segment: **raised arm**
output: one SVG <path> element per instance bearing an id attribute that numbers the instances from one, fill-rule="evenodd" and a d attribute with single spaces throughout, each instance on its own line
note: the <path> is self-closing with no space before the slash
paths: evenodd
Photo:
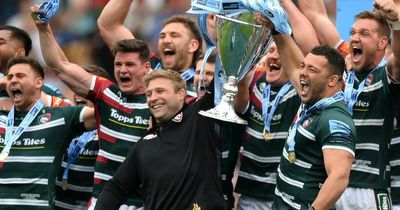
<path id="1" fill-rule="evenodd" d="M 391 24 L 391 29 L 392 27 L 391 34 L 392 38 L 391 42 L 392 54 L 389 56 L 387 69 L 389 74 L 393 80 L 400 83 L 400 0 L 393 1 L 393 0 L 386 1 L 388 0 L 378 0 L 374 2 L 374 7 L 381 12 Z"/>
<path id="2" fill-rule="evenodd" d="M 112 46 L 113 48 L 114 43 L 120 40 L 125 39 L 134 39 L 134 36 L 129 29 L 124 26 L 124 23 L 129 11 L 130 6 L 133 0 L 110 0 L 104 8 L 97 21 L 98 26 L 101 35 L 103 39 L 111 50 Z"/>
<path id="3" fill-rule="evenodd" d="M 301 87 L 299 78 L 300 66 L 304 59 L 304 56 L 302 52 L 291 36 L 286 34 L 274 33 L 272 37 L 277 47 L 280 57 L 280 61 L 284 70 L 293 86 L 295 87 L 297 93 L 301 92 Z M 258 24 L 265 25 L 263 26 L 271 29 L 271 31 L 275 31 L 275 27 L 273 23 L 266 17 L 260 14 L 255 18 Z M 284 17 L 279 17 L 282 18 Z"/>
<path id="4" fill-rule="evenodd" d="M 299 68 L 304 59 L 302 52 L 295 42 L 291 36 L 281 34 L 273 35 L 273 37 L 276 44 L 280 58 L 282 66 L 286 73 L 290 81 L 295 88 L 297 93 L 301 92 L 299 73 L 300 72 Z"/>
<path id="5" fill-rule="evenodd" d="M 38 20 L 34 20 L 35 25 L 38 29 L 39 33 L 41 49 L 44 59 L 50 70 L 51 70 L 74 92 L 79 96 L 86 97 L 89 91 L 90 86 L 91 82 L 92 76 L 81 67 L 78 65 L 69 62 L 58 44 L 55 39 L 51 29 L 48 23 L 42 23 Z M 37 5 L 31 8 L 32 13 L 35 13 L 39 10 Z"/>
<path id="6" fill-rule="evenodd" d="M 256 70 L 252 70 L 247 73 L 247 74 L 242 80 L 238 82 L 237 86 L 238 90 L 238 92 L 235 98 L 234 104 L 234 108 L 236 112 L 240 113 L 244 113 L 245 112 L 250 100 L 250 92 L 249 87 L 254 75 L 255 71 Z"/>
<path id="7" fill-rule="evenodd" d="M 319 45 L 317 34 L 313 26 L 308 20 L 301 12 L 293 2 L 292 0 L 280 0 L 281 5 L 286 12 L 288 16 L 289 22 L 292 28 L 293 32 L 293 36 L 297 44 L 302 51 L 304 55 L 311 51 L 311 49 Z"/>
<path id="8" fill-rule="evenodd" d="M 317 34 L 319 40 L 321 44 L 326 44 L 332 47 L 336 47 L 336 45 L 341 41 L 340 35 L 335 25 L 331 21 L 328 16 L 323 0 L 297 0 L 299 8 L 304 15 L 309 21 L 313 26 Z"/>

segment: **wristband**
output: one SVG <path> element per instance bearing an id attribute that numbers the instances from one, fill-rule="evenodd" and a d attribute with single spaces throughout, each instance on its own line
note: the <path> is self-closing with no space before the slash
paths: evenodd
<path id="1" fill-rule="evenodd" d="M 398 30 L 400 30 L 400 20 L 396 20 L 398 21 L 388 21 L 389 24 L 391 29 L 395 31 Z"/>

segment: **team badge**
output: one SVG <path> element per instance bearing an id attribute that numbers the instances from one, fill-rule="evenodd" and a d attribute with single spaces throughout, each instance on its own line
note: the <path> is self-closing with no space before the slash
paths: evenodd
<path id="1" fill-rule="evenodd" d="M 47 113 L 43 114 L 38 117 L 38 121 L 40 124 L 44 124 L 50 121 L 52 116 L 51 115 L 50 113 Z"/>
<path id="2" fill-rule="evenodd" d="M 302 127 L 304 128 L 308 127 L 312 122 L 313 120 L 312 116 L 311 118 L 309 118 L 303 121 L 305 122 L 302 123 Z"/>
<path id="3" fill-rule="evenodd" d="M 373 74 L 370 74 L 367 78 L 365 84 L 365 86 L 368 86 L 372 84 L 374 78 Z"/>
<path id="4" fill-rule="evenodd" d="M 181 112 L 175 116 L 172 120 L 172 121 L 177 122 L 181 122 L 183 118 L 183 112 Z"/>

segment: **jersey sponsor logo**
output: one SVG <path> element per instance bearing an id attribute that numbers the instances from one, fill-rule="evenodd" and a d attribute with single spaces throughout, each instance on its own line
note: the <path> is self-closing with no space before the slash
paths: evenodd
<path id="1" fill-rule="evenodd" d="M 256 111 L 254 106 L 252 106 L 250 112 L 250 114 L 252 117 L 253 118 L 260 122 L 264 122 L 263 121 L 262 115 L 258 112 Z"/>
<path id="2" fill-rule="evenodd" d="M 389 210 L 390 205 L 388 195 L 385 193 L 378 193 L 377 195 L 378 205 L 378 209 L 381 210 Z"/>
<path id="3" fill-rule="evenodd" d="M 23 193 L 22 193 L 21 192 L 20 196 L 22 199 L 31 200 L 38 200 L 36 199 L 40 198 L 40 194 Z"/>
<path id="4" fill-rule="evenodd" d="M 44 138 L 40 139 L 22 138 L 24 139 L 19 139 L 13 142 L 12 145 L 15 146 L 34 146 L 43 145 L 47 142 L 46 141 Z M 0 138 L 0 144 L 5 144 L 5 140 L 4 138 Z"/>
<path id="5" fill-rule="evenodd" d="M 79 155 L 84 156 L 97 156 L 98 152 L 98 150 L 95 150 L 85 149 L 81 151 Z"/>
<path id="6" fill-rule="evenodd" d="M 157 137 L 157 134 L 150 134 L 146 135 L 144 138 L 143 136 L 143 140 L 149 140 L 153 139 Z"/>
<path id="7" fill-rule="evenodd" d="M 45 113 L 41 115 L 38 117 L 38 123 L 40 124 L 44 124 L 50 121 L 52 116 L 51 115 L 50 113 Z"/>
<path id="8" fill-rule="evenodd" d="M 183 112 L 181 112 L 175 116 L 172 120 L 172 121 L 177 122 L 181 122 L 183 118 Z"/>
<path id="9" fill-rule="evenodd" d="M 329 126 L 331 135 L 332 134 L 336 133 L 340 133 L 349 134 L 350 132 L 350 127 L 345 123 L 341 121 L 335 120 L 329 120 Z"/>
<path id="10" fill-rule="evenodd" d="M 369 102 L 360 100 L 357 100 L 357 101 L 354 106 L 354 110 L 361 111 L 365 112 L 368 111 L 369 106 Z"/>
<path id="11" fill-rule="evenodd" d="M 282 117 L 282 114 L 275 114 L 277 115 L 273 115 L 272 120 L 273 121 L 280 121 Z"/>
<path id="12" fill-rule="evenodd" d="M 143 125 L 147 125 L 149 124 L 149 120 L 148 119 L 144 119 L 140 116 L 129 117 L 125 116 L 119 114 L 117 110 L 112 108 L 110 116 L 116 120 L 120 122 L 126 123 L 133 124 L 133 123 Z"/>
<path id="13" fill-rule="evenodd" d="M 355 160 L 353 164 L 353 167 L 358 166 L 369 166 L 371 165 L 371 161 L 363 160 Z"/>

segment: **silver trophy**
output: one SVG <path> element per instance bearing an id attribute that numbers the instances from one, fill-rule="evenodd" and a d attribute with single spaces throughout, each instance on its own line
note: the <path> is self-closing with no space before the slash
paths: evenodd
<path id="1" fill-rule="evenodd" d="M 238 116 L 233 109 L 234 96 L 238 93 L 237 84 L 258 61 L 266 50 L 271 40 L 271 34 L 269 29 L 259 25 L 254 24 L 253 13 L 249 12 L 244 12 L 233 16 L 225 16 L 217 15 L 217 46 L 222 66 L 223 66 L 222 71 L 223 76 L 227 82 L 223 85 L 222 92 L 222 97 L 220 103 L 215 107 L 206 111 L 200 111 L 199 113 L 204 116 L 224 121 L 247 125 L 247 122 Z"/>

